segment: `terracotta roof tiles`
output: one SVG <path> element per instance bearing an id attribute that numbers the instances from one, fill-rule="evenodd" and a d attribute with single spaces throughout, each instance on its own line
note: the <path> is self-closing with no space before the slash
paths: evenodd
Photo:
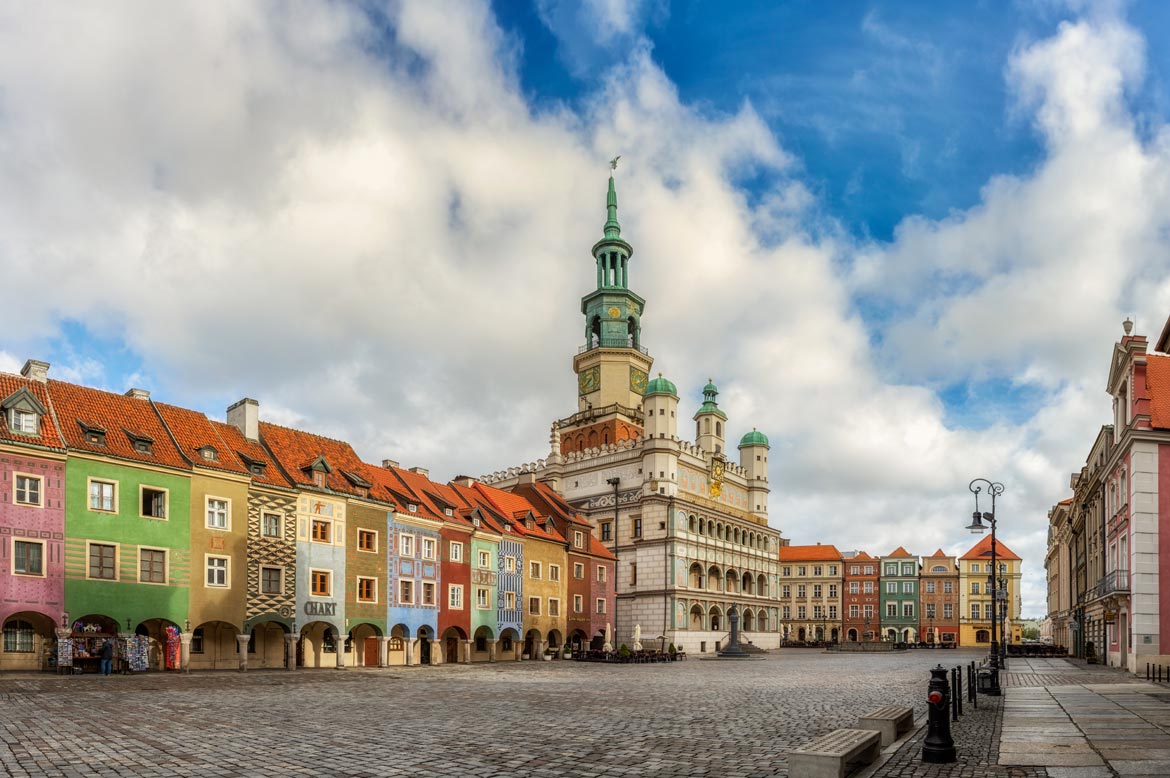
<path id="1" fill-rule="evenodd" d="M 835 546 L 828 544 L 797 546 L 784 546 L 779 549 L 779 561 L 784 562 L 807 561 L 839 561 L 843 560 L 841 553 Z"/>
<path id="2" fill-rule="evenodd" d="M 965 560 L 990 559 L 991 553 L 991 535 L 986 535 L 967 552 L 960 558 Z M 1021 560 L 1021 558 L 1017 555 L 1000 540 L 996 538 L 996 552 L 997 560 Z"/>
<path id="3" fill-rule="evenodd" d="M 908 558 L 912 558 L 914 557 L 901 546 L 900 546 L 889 554 L 887 558 L 896 558 L 901 557 Z"/>
<path id="4" fill-rule="evenodd" d="M 270 453 L 257 441 L 249 441 L 238 428 L 230 424 L 211 420 L 211 424 L 225 444 L 249 470 L 250 476 L 256 483 L 282 487 L 292 487 L 291 482 L 286 478 Z M 264 466 L 258 472 L 251 472 L 250 461 Z"/>
<path id="5" fill-rule="evenodd" d="M 0 373 L 0 401 L 24 389 L 28 390 L 42 407 L 49 412 L 41 417 L 37 434 L 18 433 L 10 430 L 7 418 L 0 419 L 0 440 L 18 443 L 36 445 L 59 449 L 64 449 L 65 442 L 53 418 L 54 407 L 46 384 L 21 376 L 4 373 Z"/>
<path id="6" fill-rule="evenodd" d="M 204 467 L 242 475 L 249 475 L 248 469 L 222 437 L 217 429 L 204 414 L 192 410 L 156 402 L 153 405 L 176 441 L 183 455 L 194 464 Z M 204 459 L 199 451 L 210 446 L 215 452 L 215 460 Z"/>
<path id="7" fill-rule="evenodd" d="M 259 427 L 261 440 L 276 459 L 282 469 L 295 485 L 311 487 L 316 486 L 312 473 L 302 468 L 324 457 L 333 472 L 324 473 L 326 487 L 335 492 L 360 496 L 359 488 L 343 475 L 342 470 L 358 471 L 362 469 L 364 464 L 348 443 L 325 437 L 261 421 Z"/>
<path id="8" fill-rule="evenodd" d="M 1152 427 L 1162 429 L 1170 429 L 1170 356 L 1151 354 L 1146 357 L 1146 384 L 1150 399 L 1150 422 Z"/>

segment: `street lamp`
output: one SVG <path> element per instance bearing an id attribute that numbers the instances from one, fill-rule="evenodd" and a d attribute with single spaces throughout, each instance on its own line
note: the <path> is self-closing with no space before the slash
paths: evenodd
<path id="1" fill-rule="evenodd" d="M 992 672 L 991 685 L 988 693 L 995 695 L 1000 694 L 998 674 L 999 666 L 999 643 L 997 637 L 997 608 L 998 588 L 995 583 L 998 570 L 997 557 L 995 499 L 1004 492 L 1003 484 L 983 478 L 976 478 L 969 483 L 969 490 L 975 495 L 976 509 L 972 515 L 972 523 L 966 528 L 974 534 L 981 534 L 986 528 L 982 522 L 988 521 L 991 531 L 991 582 L 992 594 L 991 617 L 991 649 L 989 657 L 989 666 Z M 980 493 L 985 490 L 991 497 L 991 511 L 980 513 L 978 503 Z"/>

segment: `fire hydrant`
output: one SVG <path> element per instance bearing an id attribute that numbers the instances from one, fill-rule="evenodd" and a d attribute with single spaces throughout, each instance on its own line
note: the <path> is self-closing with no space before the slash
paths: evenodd
<path id="1" fill-rule="evenodd" d="M 950 693 L 946 669 L 940 665 L 932 670 L 928 690 L 928 730 L 923 746 L 922 761 L 928 763 L 951 763 L 957 760 L 956 751 L 950 729 L 950 720 L 949 711 Z"/>

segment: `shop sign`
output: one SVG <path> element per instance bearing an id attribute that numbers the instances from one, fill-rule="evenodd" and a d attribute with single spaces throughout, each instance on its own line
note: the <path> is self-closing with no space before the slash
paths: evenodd
<path id="1" fill-rule="evenodd" d="M 304 604 L 304 613 L 308 616 L 329 616 L 331 617 L 336 615 L 336 603 L 330 602 L 315 602 L 311 601 Z"/>

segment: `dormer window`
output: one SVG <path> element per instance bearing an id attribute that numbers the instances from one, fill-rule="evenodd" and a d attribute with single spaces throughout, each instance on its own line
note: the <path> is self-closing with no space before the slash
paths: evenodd
<path id="1" fill-rule="evenodd" d="M 366 497 L 368 494 L 368 490 L 364 487 L 355 487 L 357 495 L 361 497 Z"/>
<path id="2" fill-rule="evenodd" d="M 313 471 L 313 481 L 314 485 L 324 488 L 326 485 L 326 473 L 319 471 Z"/>
<path id="3" fill-rule="evenodd" d="M 197 450 L 203 460 L 213 462 L 218 461 L 218 452 L 213 446 L 204 446 Z"/>
<path id="4" fill-rule="evenodd" d="M 153 455 L 153 439 L 148 436 L 128 430 L 123 429 L 135 452 L 140 454 L 149 455 Z"/>
<path id="5" fill-rule="evenodd" d="M 33 412 L 11 409 L 9 413 L 9 426 L 11 431 L 23 434 L 37 435 L 39 432 L 39 416 Z"/>
<path id="6" fill-rule="evenodd" d="M 41 416 L 45 415 L 48 411 L 27 387 L 22 387 L 1 401 L 0 406 L 5 412 L 6 419 L 9 429 L 15 433 L 29 435 L 39 435 L 39 421 Z"/>
<path id="7" fill-rule="evenodd" d="M 584 545 L 584 535 L 582 531 L 574 531 L 574 546 L 579 548 Z"/>
<path id="8" fill-rule="evenodd" d="M 250 474 L 262 477 L 266 475 L 266 468 L 265 464 L 257 462 L 251 462 L 248 467 Z"/>
<path id="9" fill-rule="evenodd" d="M 417 504 L 413 503 L 409 503 L 411 504 L 408 504 L 408 511 L 412 513 L 416 513 L 418 509 Z"/>
<path id="10" fill-rule="evenodd" d="M 444 509 L 445 516 L 452 517 L 454 514 L 453 508 L 448 507 Z M 478 527 L 478 517 L 475 522 Z"/>
<path id="11" fill-rule="evenodd" d="M 106 429 L 97 425 L 91 424 L 78 420 L 78 423 L 83 433 L 84 439 L 87 444 L 104 447 L 106 444 Z"/>

